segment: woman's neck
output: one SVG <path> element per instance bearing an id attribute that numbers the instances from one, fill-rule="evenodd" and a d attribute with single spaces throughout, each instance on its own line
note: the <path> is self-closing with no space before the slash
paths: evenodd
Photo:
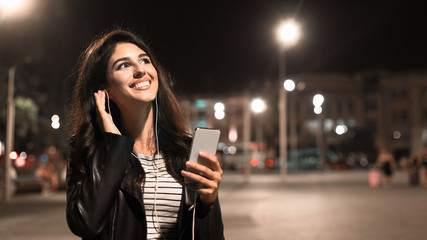
<path id="1" fill-rule="evenodd" d="M 153 116 L 153 111 L 152 104 L 148 103 L 143 106 L 129 110 L 129 111 L 124 110 L 124 112 L 121 111 L 123 127 L 124 127 L 127 135 L 135 140 L 134 147 L 134 152 L 138 153 L 142 153 L 148 155 L 153 155 L 156 151 L 156 144 L 154 131 Z"/>

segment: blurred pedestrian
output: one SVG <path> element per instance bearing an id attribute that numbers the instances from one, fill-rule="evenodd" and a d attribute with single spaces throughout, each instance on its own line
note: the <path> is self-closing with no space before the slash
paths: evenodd
<path id="1" fill-rule="evenodd" d="M 59 156 L 59 154 L 55 146 L 51 146 L 46 148 L 44 152 L 45 156 L 46 156 L 45 160 L 41 161 L 35 172 L 35 174 L 41 182 L 42 194 L 44 195 L 48 195 L 58 190 L 59 184 L 59 177 L 57 165 Z"/>
<path id="2" fill-rule="evenodd" d="M 394 157 L 393 156 L 390 152 L 386 150 L 382 150 L 379 154 L 376 161 L 376 166 L 380 168 L 382 171 L 382 182 L 381 182 L 384 187 L 389 187 L 391 184 L 391 179 L 396 166 L 396 162 Z"/>
<path id="3" fill-rule="evenodd" d="M 379 182 L 380 177 L 379 176 L 379 172 L 378 168 L 374 165 L 369 167 L 369 186 L 373 188 L 377 188 L 379 186 L 380 180 Z"/>
<path id="4" fill-rule="evenodd" d="M 74 92 L 73 104 L 73 135 L 67 173 L 67 218 L 68 224 L 73 233 L 86 239 L 192 239 L 223 239 L 223 225 L 218 197 L 218 188 L 221 181 L 222 171 L 216 157 L 208 154 L 199 154 L 209 163 L 210 168 L 199 164 L 186 162 L 189 156 L 191 137 L 188 131 L 188 124 L 183 115 L 178 102 L 168 85 L 169 80 L 165 70 L 160 66 L 147 46 L 141 39 L 131 32 L 122 30 L 113 30 L 93 42 L 81 56 L 77 81 Z M 184 177 L 191 179 L 199 184 L 189 185 L 184 183 Z M 192 173 L 186 170 L 201 172 L 203 176 Z"/>
<path id="5" fill-rule="evenodd" d="M 422 174 L 423 187 L 424 186 L 426 186 L 427 188 L 427 148 L 424 148 L 421 155 Z"/>
<path id="6" fill-rule="evenodd" d="M 416 154 L 411 154 L 409 158 L 408 164 L 409 172 L 409 181 L 410 185 L 419 185 L 419 171 L 422 165 L 421 158 L 421 157 Z"/>
<path id="7" fill-rule="evenodd" d="M 48 195 L 54 192 L 58 189 L 58 177 L 55 165 L 51 160 L 49 160 L 45 162 L 40 162 L 40 164 L 37 168 L 35 172 L 36 177 L 38 178 L 41 183 L 42 193 L 44 195 Z"/>

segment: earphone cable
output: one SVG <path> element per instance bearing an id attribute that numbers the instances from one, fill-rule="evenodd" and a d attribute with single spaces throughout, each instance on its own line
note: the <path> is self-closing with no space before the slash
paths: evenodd
<path id="1" fill-rule="evenodd" d="M 155 132 L 156 144 L 157 152 L 153 160 L 153 166 L 155 169 L 155 175 L 156 183 L 155 187 L 154 206 L 155 221 L 157 226 L 155 228 L 157 232 L 161 234 L 162 238 L 165 239 L 165 236 L 164 236 L 160 226 L 159 224 L 157 210 L 157 206 L 156 199 L 157 201 L 158 181 L 158 173 L 159 169 L 158 169 L 156 164 L 156 160 L 159 159 L 160 153 L 159 147 L 158 130 L 158 116 L 159 118 L 158 107 L 157 97 L 156 95 L 155 102 L 156 111 L 155 124 Z M 157 154 L 157 158 L 156 156 Z"/>

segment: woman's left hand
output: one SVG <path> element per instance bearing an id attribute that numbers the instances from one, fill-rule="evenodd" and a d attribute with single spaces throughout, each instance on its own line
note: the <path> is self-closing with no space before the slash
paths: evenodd
<path id="1" fill-rule="evenodd" d="M 186 184 L 186 186 L 195 191 L 200 193 L 200 200 L 204 203 L 209 205 L 213 203 L 216 199 L 218 195 L 218 191 L 222 178 L 223 172 L 219 163 L 216 157 L 204 152 L 200 152 L 199 156 L 204 159 L 209 167 L 196 163 L 188 161 L 186 163 L 187 171 L 182 169 L 182 175 L 187 178 L 192 180 L 196 183 Z M 201 173 L 201 175 L 196 173 Z"/>

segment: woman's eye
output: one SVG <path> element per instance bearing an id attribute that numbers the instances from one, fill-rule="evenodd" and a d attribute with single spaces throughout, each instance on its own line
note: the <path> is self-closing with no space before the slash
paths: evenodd
<path id="1" fill-rule="evenodd" d="M 140 63 L 143 64 L 149 64 L 150 62 L 151 61 L 147 58 L 144 58 L 140 60 Z"/>
<path id="2" fill-rule="evenodd" d="M 123 63 L 119 65 L 118 65 L 117 69 L 123 69 L 130 66 L 128 63 Z"/>

